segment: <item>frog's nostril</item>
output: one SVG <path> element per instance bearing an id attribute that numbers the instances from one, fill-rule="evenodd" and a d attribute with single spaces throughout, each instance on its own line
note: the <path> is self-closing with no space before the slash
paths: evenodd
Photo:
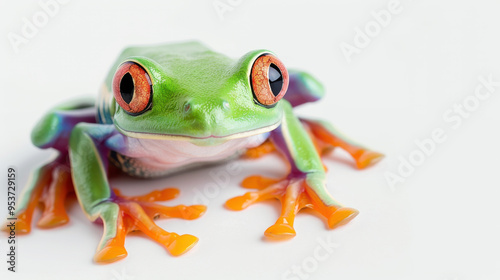
<path id="1" fill-rule="evenodd" d="M 229 110 L 230 109 L 230 105 L 228 101 L 223 101 L 223 104 L 222 102 L 223 107 L 225 110 Z"/>
<path id="2" fill-rule="evenodd" d="M 184 111 L 185 113 L 189 113 L 191 110 L 191 104 L 188 102 L 187 101 L 184 105 Z"/>

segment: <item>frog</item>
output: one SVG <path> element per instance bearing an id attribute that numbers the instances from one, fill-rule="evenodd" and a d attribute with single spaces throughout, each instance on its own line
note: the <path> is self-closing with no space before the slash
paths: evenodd
<path id="1" fill-rule="evenodd" d="M 286 174 L 280 178 L 252 175 L 245 178 L 240 185 L 250 190 L 239 196 L 228 199 L 225 205 L 228 210 L 240 211 L 258 202 L 277 199 L 281 204 L 281 211 L 275 223 L 265 230 L 264 236 L 271 240 L 286 240 L 295 236 L 294 222 L 296 214 L 303 208 L 309 208 L 318 213 L 330 230 L 350 222 L 359 212 L 336 201 L 326 187 L 326 166 L 322 159 L 336 148 L 341 148 L 351 155 L 357 168 L 362 169 L 372 165 L 383 158 L 383 154 L 371 150 L 346 137 L 327 121 L 295 116 L 293 109 L 303 104 L 319 101 L 325 94 L 324 86 L 310 74 L 297 70 L 288 70 L 273 52 L 265 49 L 253 50 L 236 59 L 214 51 L 198 41 L 132 46 L 124 49 L 113 64 L 99 91 L 98 98 L 79 98 L 62 103 L 45 114 L 32 130 L 31 139 L 35 147 L 56 150 L 55 158 L 35 170 L 24 190 L 16 210 L 16 232 L 30 233 L 34 210 L 40 205 L 43 210 L 37 224 L 38 228 L 53 228 L 70 222 L 64 202 L 74 193 L 85 215 L 92 222 L 103 224 L 103 233 L 93 258 L 96 263 L 111 263 L 128 256 L 123 242 L 129 232 L 140 231 L 163 247 L 173 256 L 179 256 L 190 250 L 199 240 L 194 235 L 169 232 L 154 223 L 157 218 L 177 218 L 191 220 L 201 217 L 206 211 L 205 205 L 188 205 L 166 206 L 160 203 L 175 198 L 180 192 L 175 188 L 166 188 L 135 196 L 128 196 L 111 187 L 109 177 L 118 172 L 141 178 L 155 178 L 191 170 L 198 167 L 242 158 L 257 159 L 269 154 L 276 154 L 282 158 L 288 168 Z"/>

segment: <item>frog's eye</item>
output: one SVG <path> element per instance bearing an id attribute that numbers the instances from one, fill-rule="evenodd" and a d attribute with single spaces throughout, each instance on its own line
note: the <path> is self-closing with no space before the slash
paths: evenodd
<path id="1" fill-rule="evenodd" d="M 142 113 L 151 107 L 152 85 L 149 75 L 145 69 L 137 63 L 129 61 L 121 64 L 115 74 L 113 81 L 113 91 L 115 99 L 120 106 L 122 108 L 128 113 L 132 115 L 137 115 Z"/>
<path id="2" fill-rule="evenodd" d="M 260 105 L 267 107 L 273 107 L 285 94 L 288 87 L 288 74 L 287 70 L 281 61 L 271 54 L 263 54 L 256 59 L 252 67 L 250 79 L 255 101 Z"/>

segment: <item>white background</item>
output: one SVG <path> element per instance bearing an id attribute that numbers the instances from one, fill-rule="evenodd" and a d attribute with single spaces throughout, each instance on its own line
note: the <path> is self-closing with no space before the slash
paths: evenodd
<path id="1" fill-rule="evenodd" d="M 361 214 L 349 224 L 336 230 L 327 230 L 323 221 L 307 213 L 298 215 L 295 226 L 298 235 L 288 242 L 272 243 L 262 240 L 264 230 L 274 222 L 279 213 L 278 202 L 261 203 L 238 213 L 224 210 L 223 202 L 246 191 L 237 184 L 247 175 L 260 174 L 277 177 L 284 175 L 285 167 L 272 155 L 254 162 L 238 161 L 242 170 L 208 199 L 208 213 L 196 221 L 164 220 L 157 223 L 166 230 L 197 235 L 201 241 L 189 253 L 177 258 L 171 256 L 161 247 L 140 235 L 131 236 L 125 241 L 129 256 L 123 260 L 109 265 L 94 265 L 92 258 L 101 235 L 101 227 L 88 222 L 77 204 L 69 204 L 70 224 L 50 231 L 33 228 L 32 234 L 18 237 L 18 273 L 7 272 L 5 234 L 0 240 L 0 274 L 4 279 L 126 279 L 280 279 L 295 265 L 308 269 L 307 275 L 291 279 L 432 279 L 440 280 L 500 279 L 500 208 L 499 199 L 500 87 L 473 109 L 460 125 L 443 119 L 443 115 L 466 98 L 470 101 L 482 75 L 500 82 L 500 6 L 498 1 L 399 1 L 401 12 L 392 15 L 391 21 L 371 38 L 369 43 L 347 59 L 340 47 L 343 42 L 355 46 L 356 27 L 362 30 L 374 20 L 372 13 L 386 8 L 390 0 L 326 1 L 222 1 L 72 1 L 59 7 L 59 11 L 16 51 L 7 36 L 14 33 L 22 36 L 23 18 L 30 20 L 42 10 L 37 1 L 3 1 L 0 11 L 1 159 L 0 174 L 6 174 L 6 166 L 17 166 L 20 187 L 25 185 L 29 171 L 47 160 L 53 152 L 36 149 L 30 142 L 30 131 L 40 117 L 56 103 L 86 94 L 95 95 L 112 63 L 122 48 L 129 45 L 198 39 L 216 50 L 237 58 L 252 49 L 265 48 L 274 51 L 287 66 L 308 71 L 324 83 L 328 94 L 322 101 L 298 109 L 298 114 L 328 119 L 353 138 L 388 156 L 378 165 L 363 171 L 356 170 L 346 153 L 337 150 L 328 160 L 328 188 L 340 202 L 360 210 Z M 225 172 L 224 165 L 158 180 L 149 181 L 121 178 L 112 182 L 127 194 L 146 193 L 156 188 L 175 186 L 181 188 L 181 196 L 165 205 L 192 204 L 196 194 L 205 191 L 212 172 Z M 401 159 L 418 150 L 415 141 L 430 137 L 434 129 L 442 129 L 446 137 L 413 173 L 391 188 L 384 176 L 389 172 L 397 174 Z M 332 240 L 339 246 L 323 261 L 314 260 L 314 251 L 322 242 Z M 213 6 L 218 3 L 231 3 L 232 10 L 219 14 Z M 0 214 L 5 217 L 6 188 L 2 187 Z"/>

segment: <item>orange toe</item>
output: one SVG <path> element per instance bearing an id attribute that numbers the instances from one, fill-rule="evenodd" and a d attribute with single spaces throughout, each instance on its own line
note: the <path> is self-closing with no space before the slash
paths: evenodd
<path id="1" fill-rule="evenodd" d="M 280 181 L 281 180 L 270 178 L 269 178 L 257 175 L 253 175 L 248 177 L 243 180 L 241 184 L 244 188 L 253 189 L 263 189 L 267 187 Z"/>
<path id="2" fill-rule="evenodd" d="M 179 236 L 167 246 L 168 251 L 174 256 L 178 256 L 183 254 L 188 251 L 198 242 L 198 238 L 192 235 L 186 234 Z"/>
<path id="3" fill-rule="evenodd" d="M 190 220 L 196 219 L 203 215 L 206 212 L 207 208 L 205 205 L 193 205 L 191 206 L 187 206 L 184 213 L 182 217 L 185 219 Z"/>
<path id="4" fill-rule="evenodd" d="M 20 213 L 22 214 L 19 214 L 16 220 L 8 220 L 2 227 L 2 231 L 9 232 L 11 230 L 8 226 L 11 222 L 15 222 L 15 230 L 16 234 L 26 234 L 30 233 L 31 229 L 31 216 L 26 215 L 25 213 Z"/>
<path id="5" fill-rule="evenodd" d="M 241 196 L 235 197 L 228 200 L 225 205 L 228 209 L 236 211 L 242 210 L 246 208 L 252 204 L 257 198 L 257 194 L 255 193 L 250 193 L 250 192 Z"/>
<path id="6" fill-rule="evenodd" d="M 355 155 L 356 164 L 359 169 L 362 169 L 374 164 L 383 159 L 384 155 L 376 152 L 364 150 L 361 150 L 360 154 Z"/>
<path id="7" fill-rule="evenodd" d="M 118 246 L 108 245 L 103 248 L 103 249 L 96 253 L 94 257 L 94 261 L 98 263 L 109 263 L 117 261 L 126 257 L 127 256 L 127 252 L 125 248 L 122 246 Z"/>
<path id="8" fill-rule="evenodd" d="M 68 217 L 65 212 L 64 215 L 57 215 L 53 213 L 52 213 L 45 215 L 38 221 L 37 226 L 41 228 L 47 228 L 45 229 L 56 227 L 62 225 L 63 225 L 69 222 L 69 217 Z"/>
<path id="9" fill-rule="evenodd" d="M 275 240 L 284 240 L 289 239 L 295 237 L 296 233 L 294 229 L 291 225 L 287 224 L 274 224 L 267 229 L 264 234 L 267 238 Z"/>
<path id="10" fill-rule="evenodd" d="M 354 218 L 359 214 L 359 211 L 355 209 L 347 207 L 342 207 L 331 214 L 328 218 L 328 226 L 332 229 L 345 224 L 352 220 Z"/>

